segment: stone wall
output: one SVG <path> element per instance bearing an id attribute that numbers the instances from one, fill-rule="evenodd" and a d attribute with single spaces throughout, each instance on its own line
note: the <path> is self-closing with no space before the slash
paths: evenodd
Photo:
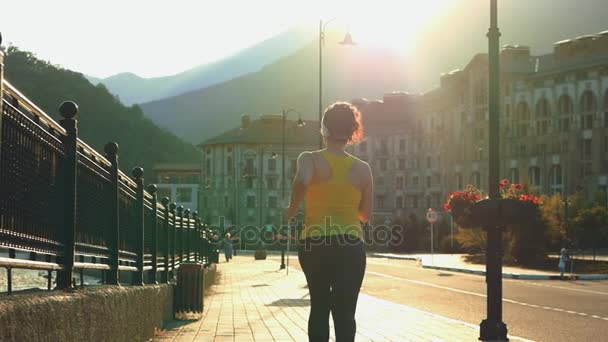
<path id="1" fill-rule="evenodd" d="M 147 341 L 153 336 L 155 328 L 172 319 L 173 311 L 173 285 L 147 285 L 142 287 L 128 286 L 105 286 L 67 291 L 59 291 L 39 292 L 6 296 L 0 300 L 0 341 Z"/>

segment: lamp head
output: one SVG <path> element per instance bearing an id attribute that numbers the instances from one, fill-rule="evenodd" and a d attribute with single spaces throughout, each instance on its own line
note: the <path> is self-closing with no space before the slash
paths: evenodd
<path id="1" fill-rule="evenodd" d="M 345 45 L 356 45 L 356 44 L 352 39 L 351 33 L 349 32 L 347 32 L 343 40 L 338 44 Z"/>

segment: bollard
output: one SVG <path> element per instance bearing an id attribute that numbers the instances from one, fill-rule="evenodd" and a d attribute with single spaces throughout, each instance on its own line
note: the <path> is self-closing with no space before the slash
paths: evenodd
<path id="1" fill-rule="evenodd" d="M 64 196 L 65 205 L 63 214 L 65 219 L 64 224 L 65 229 L 62 234 L 63 252 L 61 259 L 64 269 L 59 271 L 57 275 L 57 288 L 62 289 L 73 288 L 72 280 L 74 264 L 75 244 L 76 216 L 77 176 L 78 154 L 77 150 L 78 130 L 78 122 L 75 118 L 78 113 L 78 107 L 74 102 L 66 101 L 61 104 L 59 109 L 60 113 L 64 118 L 60 122 L 67 134 L 62 138 L 66 153 Z"/>
<path id="2" fill-rule="evenodd" d="M 136 285 L 143 286 L 144 284 L 143 278 L 144 260 L 144 207 L 145 209 L 144 200 L 144 181 L 143 179 L 144 171 L 142 167 L 137 167 L 132 170 L 132 175 L 137 185 L 136 198 L 136 203 L 135 211 L 136 217 L 135 222 L 136 238 L 137 270 L 133 276 L 132 281 L 132 285 Z"/>
<path id="3" fill-rule="evenodd" d="M 119 285 L 119 241 L 120 233 L 119 198 L 119 166 L 118 159 L 119 145 L 114 142 L 110 142 L 104 146 L 104 151 L 106 154 L 106 158 L 110 161 L 111 165 L 109 172 L 111 184 L 108 193 L 108 197 L 107 201 L 111 204 L 109 213 L 111 224 L 106 236 L 109 247 L 109 262 L 110 270 L 106 271 L 106 284 L 113 285 Z"/>
<path id="4" fill-rule="evenodd" d="M 200 219 L 197 211 L 194 211 L 192 214 L 194 221 L 194 237 L 192 240 L 194 243 L 193 254 L 194 252 L 194 259 L 196 262 L 200 262 L 200 243 L 201 239 L 200 230 Z"/>

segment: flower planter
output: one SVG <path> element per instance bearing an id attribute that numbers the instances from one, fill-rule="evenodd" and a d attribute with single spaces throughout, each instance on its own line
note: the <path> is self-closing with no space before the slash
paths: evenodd
<path id="1" fill-rule="evenodd" d="M 538 213 L 538 205 L 529 201 L 523 201 L 515 199 L 501 199 L 497 200 L 486 199 L 473 203 L 461 200 L 456 200 L 452 202 L 452 208 L 451 212 L 455 222 L 460 226 L 464 228 L 472 228 L 494 226 L 507 226 L 526 223 L 534 220 Z"/>

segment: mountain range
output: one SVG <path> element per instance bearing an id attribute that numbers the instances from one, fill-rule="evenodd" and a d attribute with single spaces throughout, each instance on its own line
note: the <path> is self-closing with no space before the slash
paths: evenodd
<path id="1" fill-rule="evenodd" d="M 144 78 L 129 72 L 122 73 L 102 79 L 91 76 L 86 76 L 92 84 L 102 83 L 126 105 L 146 102 L 169 97 L 223 82 L 247 73 L 253 72 L 270 63 L 284 56 L 292 53 L 306 43 L 307 36 L 304 30 L 295 28 L 270 38 L 260 43 L 240 51 L 236 54 L 215 62 L 198 66 L 175 75 L 151 78 Z"/>
<path id="2" fill-rule="evenodd" d="M 240 115 L 278 113 L 284 108 L 296 108 L 306 119 L 315 119 L 318 114 L 318 34 L 293 36 L 294 32 L 287 32 L 256 47 L 251 48 L 232 58 L 185 72 L 192 77 L 179 88 L 174 88 L 173 95 L 145 95 L 156 100 L 140 104 L 144 114 L 158 124 L 186 140 L 195 144 L 238 125 Z M 459 5 L 419 30 L 418 41 L 402 44 L 415 44 L 412 55 L 404 56 L 390 50 L 362 46 L 346 47 L 335 44 L 343 37 L 330 32 L 326 40 L 323 62 L 323 105 L 336 101 L 362 97 L 381 100 L 383 94 L 392 91 L 424 92 L 437 86 L 441 73 L 464 67 L 475 54 L 487 50 L 487 32 L 489 24 L 488 2 L 479 0 L 460 0 Z M 554 42 L 608 29 L 605 19 L 608 15 L 608 8 L 604 0 L 583 0 L 575 2 L 568 0 L 513 0 L 500 2 L 499 25 L 502 33 L 501 44 L 529 45 L 535 55 L 550 53 Z M 125 84 L 120 92 L 107 85 L 123 102 L 127 99 L 142 98 L 147 88 L 125 80 L 138 78 L 124 76 Z M 194 78 L 194 70 L 205 70 L 206 75 L 226 75 L 214 69 L 223 66 L 219 70 L 237 70 L 228 77 L 208 77 L 204 80 Z M 249 58 L 256 62 L 243 69 L 239 66 Z M 248 56 L 249 51 L 258 51 L 256 58 Z M 272 53 L 277 47 L 281 47 L 280 53 Z M 164 77 L 153 82 L 162 82 Z"/>

